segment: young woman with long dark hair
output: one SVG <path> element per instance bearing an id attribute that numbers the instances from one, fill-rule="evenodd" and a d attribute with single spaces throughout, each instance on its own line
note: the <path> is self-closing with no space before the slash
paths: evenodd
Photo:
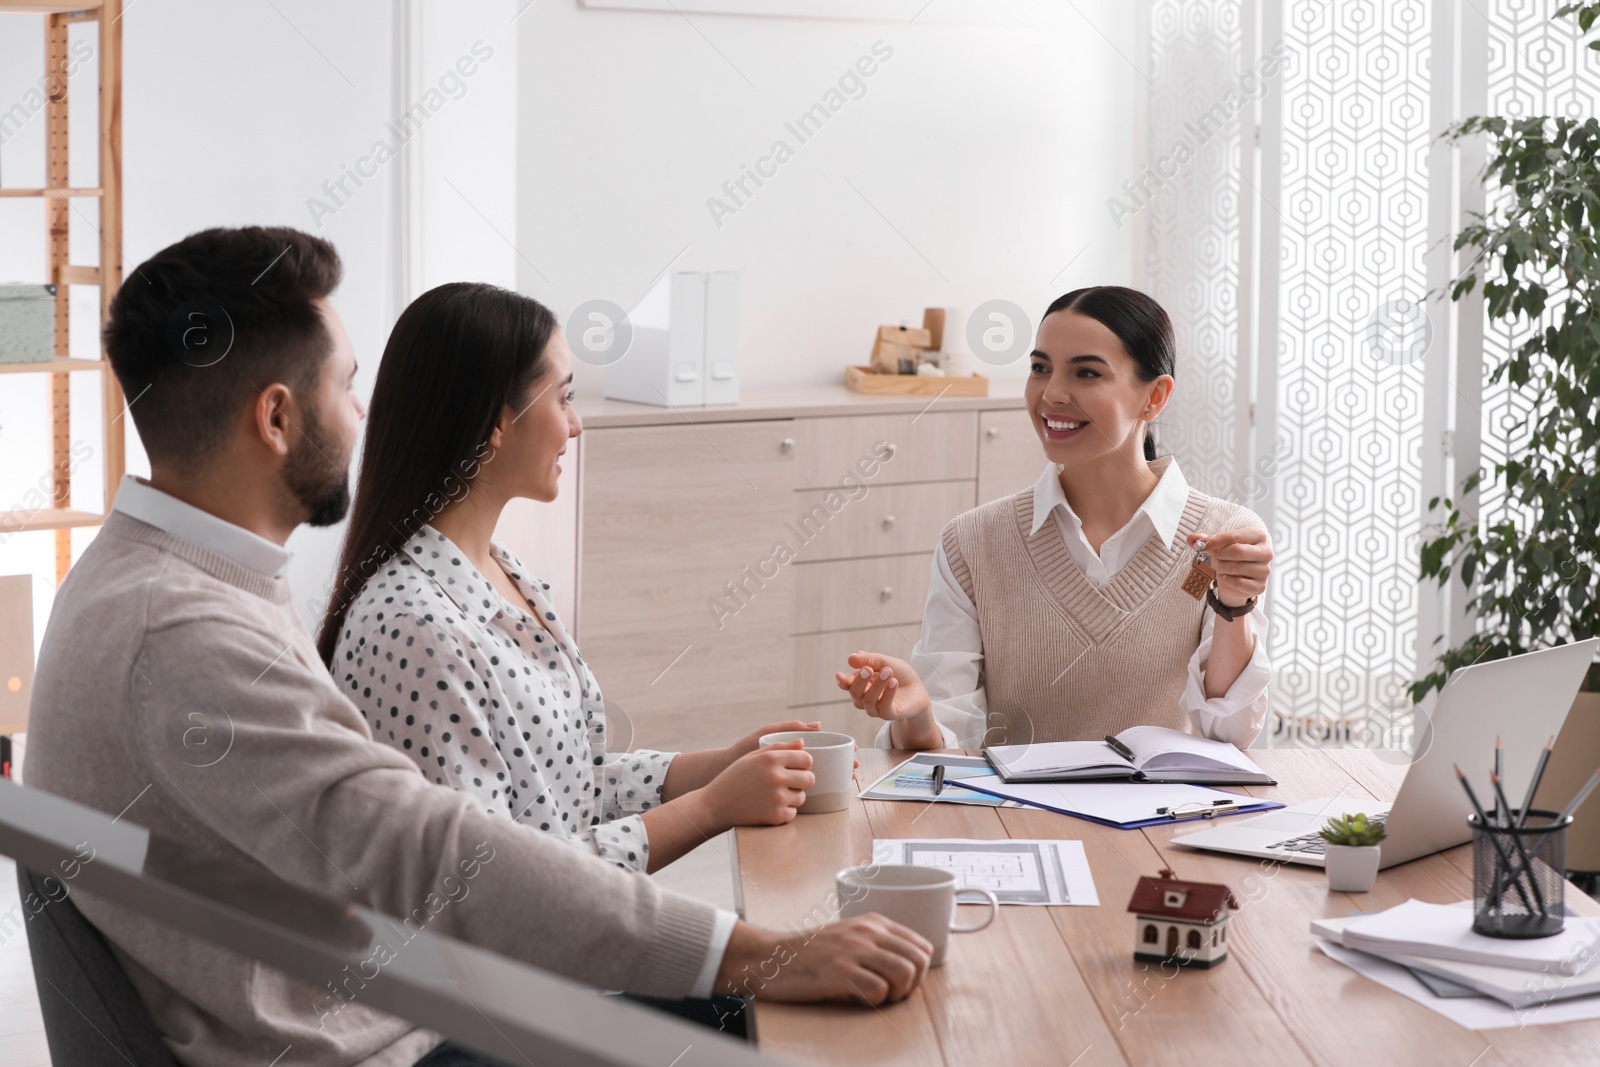
<path id="1" fill-rule="evenodd" d="M 816 723 L 773 722 L 724 749 L 684 753 L 608 751 L 604 702 L 597 682 L 552 605 L 549 587 L 492 536 L 503 507 L 513 498 L 556 499 L 561 456 L 582 425 L 571 405 L 571 354 L 551 312 L 530 298 L 489 285 L 456 282 L 433 289 L 408 306 L 394 327 L 375 380 L 350 524 L 317 646 L 334 677 L 371 723 L 374 736 L 404 751 L 435 783 L 471 792 L 488 810 L 558 834 L 625 868 L 651 872 L 731 826 L 787 822 L 811 786 L 810 757 L 798 744 L 758 751 L 762 733 L 819 727 Z"/>
<path id="2" fill-rule="evenodd" d="M 937 546 L 922 633 L 909 661 L 870 652 L 856 652 L 835 680 L 867 714 L 886 720 L 878 743 L 898 748 L 970 747 L 1008 741 L 1095 740 L 1141 723 L 1183 728 L 1246 748 L 1265 725 L 1270 668 L 1259 638 L 1265 625 L 1260 609 L 1273 555 L 1264 524 L 1251 510 L 1189 488 L 1173 456 L 1159 458 L 1149 424 L 1166 406 L 1174 389 L 1175 341 L 1169 317 L 1154 299 L 1128 287 L 1102 286 L 1071 291 L 1050 304 L 1039 326 L 1026 387 L 1027 406 L 1048 463 L 1034 487 L 969 511 L 950 522 Z M 1216 577 L 1183 589 L 1202 551 Z"/>

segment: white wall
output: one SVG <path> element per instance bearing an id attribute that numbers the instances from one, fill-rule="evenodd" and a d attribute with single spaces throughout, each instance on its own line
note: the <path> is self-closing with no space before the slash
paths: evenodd
<path id="1" fill-rule="evenodd" d="M 313 231 L 333 241 L 344 259 L 346 277 L 333 298 L 361 359 L 359 389 L 368 391 L 390 323 L 390 173 L 381 173 L 318 228 L 306 201 L 367 150 L 391 114 L 391 5 L 385 0 L 350 0 L 335 4 L 303 0 L 227 5 L 226 17 L 204 0 L 140 0 L 125 11 L 124 22 L 124 254 L 128 269 L 190 232 L 216 225 L 281 224 Z M 6 492 L 0 506 L 10 507 L 20 484 L 31 484 L 48 471 L 47 411 L 42 384 L 0 377 L 0 473 Z M 0 279 L 43 281 L 42 213 L 30 202 L 0 201 Z M 42 17 L 0 14 L 0 107 L 8 107 L 42 72 Z M 36 574 L 36 631 L 42 633 L 54 577 L 52 535 L 30 532 L 0 545 L 0 573 Z M 332 567 L 340 530 L 303 530 L 292 537 L 292 582 L 301 603 L 321 593 Z M 25 135 L 2 148 L 5 185 L 37 184 L 42 175 L 42 112 Z M 74 405 L 73 436 L 100 446 L 95 397 Z M 79 262 L 93 263 L 92 201 L 79 201 L 88 216 L 71 216 Z M 73 496 L 78 505 L 98 509 L 98 471 L 86 471 Z M 128 470 L 148 474 L 148 465 L 135 434 L 128 433 Z M 73 91 L 92 92 L 93 70 L 73 80 Z M 93 152 L 91 109 L 86 144 L 74 140 L 74 152 Z M 93 355 L 93 313 L 81 335 Z M 75 550 L 92 538 L 93 530 L 75 536 Z"/>
<path id="2" fill-rule="evenodd" d="M 1134 101 L 1134 6 L 1111 0 L 1064 5 L 998 0 L 1019 27 L 941 24 L 939 2 L 914 23 L 597 10 L 570 0 L 541 0 L 520 17 L 518 268 L 522 288 L 566 315 L 582 301 L 602 297 L 629 309 L 675 257 L 678 269 L 736 268 L 743 272 L 743 383 L 754 388 L 841 381 L 845 364 L 865 361 L 876 325 L 920 320 L 923 307 L 1010 299 L 1036 317 L 1051 298 L 1078 284 L 1128 281 L 1130 240 L 1111 225 L 1103 203 L 1130 176 Z M 812 139 L 802 143 L 784 126 L 818 101 L 878 41 L 893 53 Z M 750 165 L 784 139 L 795 153 L 719 227 L 706 203 Z M 603 370 L 579 367 L 578 390 L 599 395 Z M 1026 373 L 1019 363 L 994 373 L 1012 378 Z"/>
<path id="3" fill-rule="evenodd" d="M 391 323 L 404 301 L 443 280 L 472 279 L 517 286 L 565 313 L 594 295 L 630 306 L 676 255 L 680 269 L 738 268 L 744 272 L 744 379 L 748 388 L 837 381 L 846 362 L 863 361 L 878 323 L 920 319 L 922 307 L 1012 299 L 1033 314 L 1071 285 L 1129 279 L 1128 238 L 1110 226 L 1103 206 L 1131 171 L 1135 48 L 1131 6 L 1105 1 L 996 0 L 1014 26 L 940 23 L 958 4 L 937 0 L 915 24 L 592 10 L 573 0 L 417 0 L 415 59 L 409 81 L 394 69 L 399 0 L 214 5 L 195 0 L 138 0 L 124 15 L 125 262 L 131 268 L 169 243 L 208 225 L 295 225 L 332 239 L 345 259 L 345 281 L 334 297 L 361 359 L 358 390 L 368 393 Z M 307 203 L 370 150 L 385 128 L 481 41 L 491 52 L 416 137 L 413 230 L 397 241 L 400 160 L 386 165 L 319 225 Z M 45 380 L 0 376 L 0 507 L 10 507 L 49 470 Z M 43 212 L 36 201 L 0 201 L 0 280 L 43 280 Z M 42 74 L 40 17 L 0 14 L 0 108 L 10 107 Z M 316 623 L 343 527 L 296 533 L 291 580 L 307 624 Z M 880 39 L 894 53 L 809 143 L 799 145 L 783 124 L 816 103 Z M 719 230 L 705 202 L 783 136 L 797 151 Z M 0 544 L 0 573 L 35 573 L 40 634 L 52 603 L 53 537 L 27 533 Z M 43 160 L 43 113 L 0 151 L 0 181 L 38 185 Z M 73 438 L 100 448 L 94 375 L 75 380 Z M 92 204 L 72 220 L 76 261 L 93 263 Z M 99 472 L 91 463 L 73 483 L 77 506 L 99 507 Z M 82 290 L 76 341 L 93 355 L 93 290 Z M 74 117 L 78 158 L 91 157 L 93 107 Z M 601 370 L 580 365 L 579 392 L 601 394 Z M 147 474 L 147 460 L 130 432 L 127 469 Z M 72 82 L 81 101 L 92 103 L 93 70 Z M 543 512 L 518 515 L 524 533 L 544 523 Z M 78 531 L 75 552 L 94 535 Z"/>

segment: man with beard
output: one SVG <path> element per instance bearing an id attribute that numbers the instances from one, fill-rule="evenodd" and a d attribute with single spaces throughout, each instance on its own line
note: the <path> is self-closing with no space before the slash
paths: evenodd
<path id="1" fill-rule="evenodd" d="M 931 946 L 913 932 L 872 914 L 809 935 L 781 937 L 658 887 L 529 826 L 491 816 L 468 794 L 430 783 L 404 754 L 373 739 L 366 719 L 335 685 L 290 601 L 284 544 L 300 523 L 336 524 L 348 509 L 348 466 L 363 408 L 354 391 L 355 353 L 328 298 L 341 277 L 338 257 L 329 243 L 294 230 L 251 228 L 200 232 L 162 251 L 132 272 L 112 304 L 105 345 L 151 462 L 151 478 L 125 477 L 110 516 L 62 585 L 46 632 L 33 690 L 26 772 L 30 784 L 129 820 L 205 854 L 400 918 L 598 987 L 673 998 L 750 991 L 778 1000 L 855 999 L 875 1004 L 907 996 L 926 972 Z M 99 897 L 77 892 L 78 907 L 105 935 L 178 1060 L 186 1064 L 425 1065 L 488 1063 L 365 1003 L 348 975 L 332 974 L 321 989 L 158 925 Z M 431 907 L 466 877 L 472 892 Z"/>

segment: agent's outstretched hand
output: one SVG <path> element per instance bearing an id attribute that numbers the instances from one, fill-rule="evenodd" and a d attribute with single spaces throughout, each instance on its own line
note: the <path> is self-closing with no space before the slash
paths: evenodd
<path id="1" fill-rule="evenodd" d="M 861 651 L 848 656 L 849 672 L 838 672 L 835 676 L 837 687 L 850 693 L 854 706 L 871 716 L 891 722 L 891 736 L 894 747 L 913 749 L 940 748 L 944 741 L 931 709 L 931 700 L 916 671 L 905 660 L 877 653 Z"/>

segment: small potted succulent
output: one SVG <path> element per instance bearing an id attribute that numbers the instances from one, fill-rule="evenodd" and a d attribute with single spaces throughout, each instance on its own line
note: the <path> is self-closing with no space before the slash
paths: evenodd
<path id="1" fill-rule="evenodd" d="M 1369 820 L 1365 814 L 1347 815 L 1337 818 L 1331 818 L 1319 834 L 1325 843 L 1325 867 L 1330 891 L 1343 892 L 1367 892 L 1374 884 L 1380 860 L 1379 844 L 1386 834 L 1383 823 Z"/>

